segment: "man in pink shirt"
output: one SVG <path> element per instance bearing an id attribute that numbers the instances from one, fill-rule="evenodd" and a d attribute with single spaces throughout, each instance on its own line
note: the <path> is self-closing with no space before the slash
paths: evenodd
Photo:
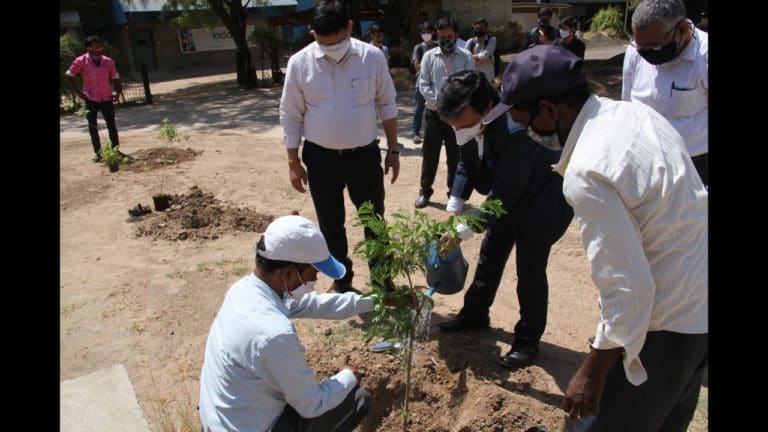
<path id="1" fill-rule="evenodd" d="M 85 45 L 87 52 L 73 60 L 71 65 L 66 72 L 67 80 L 78 96 L 85 101 L 86 115 L 93 148 L 96 155 L 93 162 L 101 162 L 100 150 L 101 146 L 97 126 L 97 114 L 100 110 L 108 127 L 109 137 L 113 147 L 119 146 L 118 135 L 115 122 L 113 101 L 118 101 L 122 93 L 122 88 L 114 60 L 102 54 L 102 48 L 100 37 L 93 35 L 86 38 Z M 75 77 L 77 73 L 82 73 L 82 90 L 78 86 Z M 113 97 L 110 79 L 111 79 L 116 93 Z"/>

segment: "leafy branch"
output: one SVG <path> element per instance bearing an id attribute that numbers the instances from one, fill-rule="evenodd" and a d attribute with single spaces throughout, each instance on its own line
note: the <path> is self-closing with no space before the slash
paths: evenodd
<path id="1" fill-rule="evenodd" d="M 459 237 L 454 225 L 460 223 L 479 231 L 484 225 L 484 219 L 473 212 L 453 216 L 445 221 L 432 220 L 425 212 L 417 210 L 411 215 L 400 210 L 392 214 L 389 222 L 374 212 L 372 203 L 366 202 L 358 210 L 355 226 L 362 226 L 372 234 L 355 245 L 353 253 L 366 259 L 371 263 L 371 290 L 365 295 L 372 298 L 374 306 L 370 326 L 365 335 L 365 341 L 369 342 L 376 337 L 404 342 L 401 360 L 405 362 L 407 375 L 403 430 L 407 430 L 408 408 L 411 378 L 411 371 L 414 340 L 417 336 L 418 325 L 431 311 L 433 300 L 422 291 L 423 286 L 415 286 L 412 277 L 417 271 L 426 271 L 425 263 L 430 246 L 440 242 L 440 238 L 447 233 L 454 241 Z M 488 200 L 481 205 L 471 207 L 483 213 L 499 216 L 505 213 L 500 200 Z M 439 256 L 445 259 L 445 254 L 440 250 Z"/>

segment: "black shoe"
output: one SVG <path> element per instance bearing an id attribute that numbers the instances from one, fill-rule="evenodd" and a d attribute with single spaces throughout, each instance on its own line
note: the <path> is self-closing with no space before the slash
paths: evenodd
<path id="1" fill-rule="evenodd" d="M 514 343 L 511 350 L 504 356 L 499 359 L 499 363 L 503 366 L 510 369 L 514 369 L 526 366 L 532 363 L 539 351 L 539 346 L 538 341 L 534 342 Z"/>
<path id="2" fill-rule="evenodd" d="M 458 332 L 466 330 L 484 329 L 489 327 L 490 319 L 486 318 L 485 320 L 471 320 L 458 316 L 452 320 L 444 322 L 438 324 L 438 326 L 442 332 L 449 333 Z"/>
<path id="3" fill-rule="evenodd" d="M 422 194 L 421 194 L 418 199 L 414 202 L 414 206 L 418 209 L 426 207 L 429 203 L 429 196 Z"/>
<path id="4" fill-rule="evenodd" d="M 95 163 L 99 163 L 103 161 L 102 156 L 100 154 L 96 154 L 94 158 L 93 157 L 93 162 Z"/>

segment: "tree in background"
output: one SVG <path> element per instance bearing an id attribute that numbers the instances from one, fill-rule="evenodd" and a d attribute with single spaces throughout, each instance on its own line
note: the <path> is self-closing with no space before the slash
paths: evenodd
<path id="1" fill-rule="evenodd" d="M 398 67 L 410 67 L 410 58 L 412 51 L 414 45 L 421 42 L 420 34 L 418 27 L 422 22 L 415 18 L 420 16 L 422 4 L 422 0 L 391 0 L 386 4 L 381 5 L 385 15 L 380 19 L 380 23 L 389 41 L 388 45 L 393 56 L 392 61 L 392 65 Z M 394 58 L 394 52 L 400 53 L 399 58 Z M 391 50 L 395 47 L 399 47 L 399 50 Z"/>
<path id="2" fill-rule="evenodd" d="M 235 43 L 236 47 L 237 82 L 242 88 L 249 89 L 257 86 L 257 81 L 255 69 L 252 65 L 251 53 L 247 43 L 246 24 L 246 8 L 267 4 L 267 0 L 166 0 L 161 16 L 162 20 L 173 11 L 181 12 L 170 20 L 171 26 L 175 28 L 189 28 L 203 25 L 210 29 L 217 24 L 222 24 L 227 28 Z"/>
<path id="3" fill-rule="evenodd" d="M 60 12 L 77 11 L 84 35 L 86 36 L 92 33 L 96 33 L 112 23 L 111 8 L 111 2 L 102 0 L 62 0 L 59 2 L 60 8 Z"/>
<path id="4" fill-rule="evenodd" d="M 603 32 L 612 37 L 626 37 L 627 33 L 624 29 L 624 21 L 625 17 L 623 12 L 612 5 L 599 10 L 592 19 L 590 24 L 589 31 L 594 32 Z"/>

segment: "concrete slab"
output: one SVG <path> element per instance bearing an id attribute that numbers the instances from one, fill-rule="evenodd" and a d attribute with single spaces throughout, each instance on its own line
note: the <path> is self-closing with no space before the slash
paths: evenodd
<path id="1" fill-rule="evenodd" d="M 60 389 L 60 432 L 101 432 L 105 431 L 118 432 L 149 432 L 149 427 L 138 404 L 134 391 L 126 370 L 122 364 L 116 364 L 109 368 L 98 370 L 90 374 L 62 382 Z"/>

